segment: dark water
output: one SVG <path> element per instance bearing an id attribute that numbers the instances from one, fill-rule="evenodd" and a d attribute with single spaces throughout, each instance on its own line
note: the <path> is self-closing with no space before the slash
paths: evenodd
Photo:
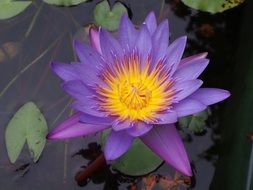
<path id="1" fill-rule="evenodd" d="M 60 80 L 50 71 L 48 63 L 52 60 L 59 60 L 63 62 L 68 62 L 76 59 L 72 48 L 73 37 L 85 40 L 84 26 L 93 22 L 93 8 L 98 1 L 93 0 L 75 7 L 67 8 L 51 6 L 34 0 L 33 6 L 17 17 L 4 21 L 0 21 L 0 46 L 11 41 L 17 49 L 17 55 L 13 57 L 7 56 L 0 64 L 1 77 L 0 84 L 0 91 L 25 67 L 32 62 L 30 67 L 16 79 L 0 98 L 0 189 L 6 190 L 15 189 L 25 190 L 64 189 L 125 189 L 136 179 L 123 176 L 116 172 L 112 172 L 106 166 L 97 172 L 81 187 L 76 184 L 74 177 L 78 171 L 96 157 L 99 150 L 97 143 L 97 136 L 82 138 L 71 139 L 67 141 L 48 141 L 41 157 L 36 164 L 32 163 L 27 146 L 15 164 L 10 164 L 8 159 L 4 141 L 4 135 L 5 127 L 15 111 L 22 105 L 28 101 L 34 101 L 44 113 L 50 129 L 70 114 L 69 106 L 71 99 L 60 89 Z M 185 6 L 177 0 L 168 0 L 164 3 L 156 0 L 128 0 L 124 2 L 129 9 L 133 22 L 137 25 L 141 23 L 148 12 L 154 10 L 160 20 L 168 18 L 170 22 L 171 39 L 184 35 L 188 35 L 188 43 L 185 55 L 207 51 L 211 60 L 208 68 L 202 76 L 206 86 L 230 89 L 232 82 L 230 76 L 235 60 L 235 55 L 237 50 L 240 26 L 244 5 L 221 14 L 213 15 L 193 10 Z M 219 123 L 224 105 L 229 104 L 229 100 L 212 108 L 212 116 L 208 119 L 206 132 L 201 134 L 191 134 L 188 130 L 181 133 L 185 138 L 186 148 L 195 170 L 195 182 L 191 189 L 200 190 L 208 189 L 213 177 L 218 156 L 219 142 L 220 137 L 219 132 L 222 127 Z M 155 172 L 166 176 L 171 170 L 168 165 L 163 165 Z M 32 28 L 29 29 L 33 20 Z"/>

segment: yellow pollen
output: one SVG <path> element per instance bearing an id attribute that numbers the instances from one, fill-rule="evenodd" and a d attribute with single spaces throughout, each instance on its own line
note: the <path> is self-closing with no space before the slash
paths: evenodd
<path id="1" fill-rule="evenodd" d="M 102 75 L 104 81 L 107 87 L 98 86 L 97 89 L 98 97 L 100 104 L 100 109 L 114 116 L 118 116 L 122 120 L 128 119 L 131 121 L 140 120 L 152 122 L 158 119 L 156 114 L 167 110 L 172 103 L 174 92 L 172 88 L 174 83 L 169 78 L 169 74 L 162 62 L 158 63 L 154 68 L 150 69 L 150 62 L 148 59 L 141 67 L 138 56 L 131 56 L 121 61 L 117 61 L 112 65 L 104 68 Z"/>
<path id="2" fill-rule="evenodd" d="M 134 84 L 129 84 L 129 83 L 127 80 L 123 86 L 119 86 L 120 101 L 124 104 L 125 104 L 128 109 L 132 109 L 139 110 L 147 106 L 152 94 L 153 93 L 149 90 L 144 86 L 143 86 L 141 82 Z"/>

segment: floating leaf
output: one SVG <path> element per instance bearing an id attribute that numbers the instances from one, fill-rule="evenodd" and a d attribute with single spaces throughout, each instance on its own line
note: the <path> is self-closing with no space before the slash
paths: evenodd
<path id="1" fill-rule="evenodd" d="M 17 15 L 26 9 L 32 2 L 33 1 L 17 1 L 5 0 L 1 0 L 0 5 L 0 20 L 7 19 L 13 17 Z"/>
<path id="2" fill-rule="evenodd" d="M 72 6 L 80 4 L 87 1 L 88 0 L 44 0 L 45 3 L 46 1 L 46 3 L 55 5 L 60 6 Z"/>
<path id="3" fill-rule="evenodd" d="M 212 13 L 222 12 L 228 9 L 230 9 L 239 5 L 245 1 L 243 0 L 182 0 L 184 4 L 190 7 L 195 9 Z"/>
<path id="4" fill-rule="evenodd" d="M 46 140 L 47 128 L 47 124 L 43 115 L 37 107 L 33 102 L 28 102 L 19 109 L 13 117 L 7 126 L 5 133 L 5 138 L 8 155 L 13 164 L 17 159 L 20 154 L 23 147 L 27 139 L 28 146 L 32 157 L 35 163 L 39 158 L 45 145 Z"/>
<path id="5" fill-rule="evenodd" d="M 133 143 L 132 147 L 127 151 L 129 152 L 126 153 L 118 159 L 112 162 L 112 166 L 116 169 L 125 174 L 135 176 L 143 175 L 151 172 L 155 170 L 163 161 L 157 156 L 144 144 L 143 144 L 141 140 L 137 139 L 133 142 Z"/>
<path id="6" fill-rule="evenodd" d="M 200 133 L 204 131 L 206 125 L 205 122 L 207 119 L 209 114 L 208 110 L 205 110 L 201 112 L 190 116 L 183 117 L 179 119 L 179 126 L 182 128 L 186 128 L 186 127 L 192 132 L 196 133 Z"/>
<path id="7" fill-rule="evenodd" d="M 112 167 L 117 170 L 127 175 L 136 176 L 143 175 L 151 172 L 155 170 L 163 161 L 146 146 L 141 140 L 136 138 L 133 143 L 130 149 L 123 155 L 119 158 L 113 161 L 112 163 Z M 102 144 L 104 144 L 106 138 L 109 132 L 110 131 L 106 131 L 102 133 Z"/>
<path id="8" fill-rule="evenodd" d="M 17 159 L 20 154 L 23 147 L 26 141 L 26 129 L 25 127 L 21 127 L 25 125 L 25 120 L 22 120 L 23 115 L 24 117 L 23 108 L 21 108 L 15 115 L 9 123 L 7 127 L 5 132 L 5 136 L 6 146 L 9 158 L 12 163 L 14 163 Z"/>
<path id="9" fill-rule="evenodd" d="M 113 31 L 117 29 L 119 25 L 119 23 L 121 16 L 125 13 L 127 13 L 127 9 L 126 8 L 123 4 L 119 2 L 115 3 L 112 9 L 110 11 L 110 7 L 107 1 L 105 0 L 97 4 L 94 10 L 94 17 L 97 24 L 111 31 Z"/>

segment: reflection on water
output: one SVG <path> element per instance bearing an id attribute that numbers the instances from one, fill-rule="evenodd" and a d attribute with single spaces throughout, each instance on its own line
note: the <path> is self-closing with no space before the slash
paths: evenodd
<path id="1" fill-rule="evenodd" d="M 126 189 L 136 178 L 127 177 L 110 170 L 109 166 L 104 166 L 86 181 L 78 186 L 73 178 L 79 170 L 96 158 L 100 152 L 99 145 L 90 142 L 96 142 L 98 137 L 81 138 L 64 141 L 48 141 L 40 159 L 36 164 L 32 163 L 26 147 L 17 162 L 13 165 L 9 163 L 4 142 L 4 133 L 5 127 L 14 112 L 22 105 L 28 101 L 34 101 L 42 109 L 50 129 L 70 113 L 68 106 L 71 102 L 70 98 L 62 92 L 59 85 L 60 81 L 50 70 L 48 63 L 52 60 L 58 60 L 66 62 L 76 59 L 72 47 L 73 38 L 86 39 L 83 27 L 93 21 L 93 10 L 97 0 L 87 2 L 78 6 L 69 8 L 49 6 L 38 0 L 29 9 L 19 16 L 9 20 L 0 22 L 0 69 L 1 73 L 0 92 L 17 75 L 19 75 L 0 97 L 0 117 L 1 121 L 0 136 L 0 189 L 40 190 L 50 189 Z M 154 10 L 157 14 L 159 19 L 169 18 L 171 31 L 171 39 L 187 34 L 188 40 L 186 55 L 207 51 L 211 60 L 208 68 L 202 76 L 207 86 L 215 86 L 227 89 L 231 86 L 229 76 L 233 64 L 238 41 L 238 32 L 243 6 L 221 14 L 211 15 L 207 13 L 202 13 L 188 8 L 177 0 L 166 0 L 165 4 L 156 0 L 129 0 L 124 2 L 131 11 L 132 19 L 138 25 L 150 10 Z M 191 134 L 187 131 L 182 132 L 186 142 L 186 147 L 195 169 L 196 180 L 193 189 L 200 190 L 207 189 L 212 179 L 217 158 L 217 150 L 219 143 L 219 118 L 223 105 L 212 109 L 212 117 L 208 119 L 206 133 L 197 135 Z M 162 175 L 168 175 L 172 170 L 168 165 L 164 165 L 156 172 Z M 22 73 L 19 72 L 29 64 L 29 68 Z"/>

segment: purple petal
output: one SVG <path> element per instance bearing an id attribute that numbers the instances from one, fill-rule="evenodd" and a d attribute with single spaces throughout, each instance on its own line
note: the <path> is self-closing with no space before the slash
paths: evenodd
<path id="1" fill-rule="evenodd" d="M 103 56 L 105 60 L 109 61 L 109 63 L 113 63 L 117 57 L 118 60 L 119 59 L 123 57 L 123 54 L 121 46 L 119 43 L 110 33 L 103 29 L 101 29 L 100 34 L 100 42 Z"/>
<path id="2" fill-rule="evenodd" d="M 157 27 L 157 23 L 155 13 L 152 11 L 151 11 L 146 18 L 143 24 L 146 24 L 147 28 L 152 36 L 153 32 L 154 33 Z"/>
<path id="3" fill-rule="evenodd" d="M 137 32 L 129 18 L 127 14 L 124 14 L 121 18 L 119 29 L 119 41 L 123 49 L 124 48 L 128 53 L 130 50 L 131 52 L 134 47 L 137 36 Z"/>
<path id="4" fill-rule="evenodd" d="M 208 54 L 209 53 L 206 52 L 198 54 L 188 57 L 187 57 L 181 60 L 178 66 L 180 68 L 182 66 L 187 65 L 185 64 L 190 64 L 192 62 L 197 60 L 206 58 Z"/>
<path id="5" fill-rule="evenodd" d="M 153 127 L 153 129 L 148 133 L 140 138 L 148 147 L 176 169 L 181 172 L 185 175 L 190 176 L 192 176 L 192 173 L 188 157 L 181 139 L 176 129 L 173 125 L 168 125 L 170 126 L 159 126 Z"/>
<path id="6" fill-rule="evenodd" d="M 192 80 L 197 78 L 204 70 L 207 66 L 209 62 L 209 60 L 207 59 L 199 59 L 197 60 L 191 62 L 191 63 L 183 65 L 183 66 L 176 70 L 176 71 L 173 76 L 173 77 L 178 79 L 182 81 L 188 80 Z"/>
<path id="7" fill-rule="evenodd" d="M 114 123 L 115 118 L 110 116 L 104 117 L 99 117 L 92 115 L 84 113 L 83 112 L 81 117 L 80 115 L 80 122 L 92 124 L 103 125 L 112 125 L 113 121 Z"/>
<path id="8" fill-rule="evenodd" d="M 118 158 L 126 152 L 130 147 L 132 143 L 133 139 L 133 137 L 129 135 L 126 131 L 117 131 L 111 130 L 111 132 L 108 137 L 105 145 L 104 152 L 106 160 L 113 160 Z"/>
<path id="9" fill-rule="evenodd" d="M 201 102 L 206 105 L 211 105 L 216 103 L 222 101 L 230 96 L 230 92 L 222 89 L 212 88 L 200 88 L 190 96 L 189 97 L 189 98 L 200 101 Z"/>
<path id="10" fill-rule="evenodd" d="M 99 32 L 100 28 L 98 31 L 95 27 L 91 27 L 89 31 L 90 42 L 91 46 L 97 50 L 101 55 L 102 53 L 100 45 L 100 37 L 99 39 L 100 33 L 99 35 L 100 31 Z"/>
<path id="11" fill-rule="evenodd" d="M 167 124 L 176 123 L 177 121 L 177 113 L 175 111 L 169 110 L 168 112 L 156 114 L 156 117 L 160 120 L 157 122 L 153 124 Z"/>
<path id="12" fill-rule="evenodd" d="M 160 23 L 152 37 L 152 55 L 153 61 L 152 59 L 153 64 L 155 64 L 159 61 L 157 60 L 163 60 L 166 55 L 169 42 L 169 31 L 168 20 L 166 20 L 161 23 L 161 25 Z M 171 56 L 170 54 L 169 56 Z"/>
<path id="13" fill-rule="evenodd" d="M 87 65 L 89 65 L 97 69 L 99 69 L 105 64 L 100 54 L 95 49 L 91 47 L 87 44 L 84 44 L 80 42 L 77 40 L 74 41 L 74 46 L 77 54 L 81 62 Z"/>
<path id="14" fill-rule="evenodd" d="M 178 65 L 181 59 L 184 52 L 185 47 L 187 38 L 188 37 L 184 36 L 177 39 L 168 47 L 167 52 L 167 62 L 166 62 L 168 70 L 169 69 L 171 69 L 171 74 L 173 74 L 177 68 Z"/>
<path id="15" fill-rule="evenodd" d="M 148 55 L 150 55 L 151 48 L 152 46 L 151 37 L 149 32 L 146 26 L 144 25 L 142 25 L 140 30 L 139 33 L 136 44 L 136 48 L 141 57 L 141 61 L 144 62 L 146 59 L 147 61 Z"/>
<path id="16" fill-rule="evenodd" d="M 98 77 L 97 72 L 98 74 L 98 69 L 97 69 L 91 64 L 88 65 L 84 64 L 76 63 L 66 64 L 55 62 L 54 61 L 51 65 L 53 71 L 61 78 L 65 81 L 78 80 L 80 80 L 86 84 L 89 85 L 99 84 L 104 85 L 104 82 Z"/>
<path id="17" fill-rule="evenodd" d="M 127 129 L 127 131 L 130 135 L 134 137 L 138 137 L 143 135 L 145 134 L 152 129 L 153 125 L 145 123 L 146 122 L 139 121 L 133 124 L 135 125 L 131 128 Z"/>
<path id="18" fill-rule="evenodd" d="M 87 98 L 87 101 L 81 102 L 82 101 L 77 101 L 73 103 L 72 103 L 70 107 L 76 110 L 92 115 L 99 117 L 106 117 L 107 115 L 107 114 L 98 110 L 98 102 L 96 100 L 89 98 Z"/>
<path id="19" fill-rule="evenodd" d="M 121 121 L 117 120 L 115 120 L 112 124 L 112 126 L 113 130 L 118 131 L 127 129 L 133 127 L 133 124 L 128 120 Z"/>
<path id="20" fill-rule="evenodd" d="M 94 95 L 92 91 L 85 86 L 81 81 L 77 80 L 75 81 L 69 81 L 64 83 L 63 86 L 62 86 L 65 91 L 73 97 L 83 102 L 88 98 L 86 97 L 90 97 L 90 98 Z"/>
<path id="21" fill-rule="evenodd" d="M 190 95 L 194 92 L 201 86 L 203 82 L 201 80 L 195 79 L 196 80 L 179 81 L 176 82 L 173 88 L 174 88 L 177 93 L 176 92 L 175 99 L 177 101 L 179 101 L 185 98 Z"/>
<path id="22" fill-rule="evenodd" d="M 176 104 L 173 105 L 173 110 L 174 110 L 177 112 L 177 116 L 180 117 L 182 117 L 190 115 L 195 114 L 204 110 L 208 107 L 202 103 L 198 101 L 193 99 L 188 98 L 186 99 L 185 99 Z"/>
<path id="23" fill-rule="evenodd" d="M 78 80 L 79 78 L 78 74 L 75 72 L 75 68 L 74 64 L 68 64 L 57 62 L 53 62 L 50 64 L 52 69 L 59 77 L 65 81 Z"/>
<path id="24" fill-rule="evenodd" d="M 57 127 L 52 130 L 47 136 L 47 139 L 62 139 L 80 136 L 92 134 L 110 127 L 111 126 L 99 125 L 94 125 L 82 123 L 79 122 L 79 119 L 82 114 L 79 112 L 78 112 L 74 114 L 62 123 Z"/>
<path id="25" fill-rule="evenodd" d="M 80 112 L 76 112 L 70 116 L 61 124 L 57 127 L 53 129 L 50 133 L 51 134 L 53 134 L 63 130 L 67 127 L 65 126 L 69 126 L 78 122 L 80 118 L 80 116 L 83 114 Z M 62 125 L 63 124 L 65 125 Z"/>

